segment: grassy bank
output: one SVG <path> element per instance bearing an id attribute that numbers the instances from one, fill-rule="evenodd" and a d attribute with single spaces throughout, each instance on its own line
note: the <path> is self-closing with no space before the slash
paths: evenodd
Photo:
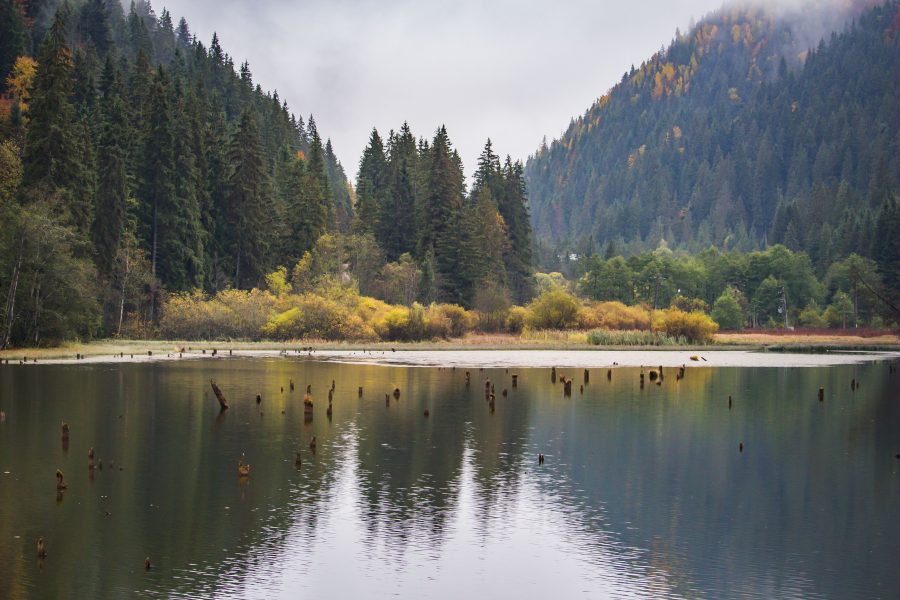
<path id="1" fill-rule="evenodd" d="M 86 356 L 138 355 L 145 356 L 151 351 L 155 356 L 177 353 L 182 347 L 191 354 L 201 354 L 216 349 L 220 352 L 230 349 L 237 351 L 276 351 L 286 348 L 310 347 L 321 350 L 395 349 L 400 350 L 463 350 L 467 349 L 490 350 L 596 350 L 600 349 L 681 350 L 699 349 L 734 350 L 760 350 L 805 352 L 847 350 L 886 350 L 900 351 L 900 336 L 886 334 L 866 337 L 853 335 L 827 334 L 806 335 L 802 334 L 730 333 L 715 334 L 714 343 L 704 346 L 688 345 L 666 346 L 599 346 L 589 344 L 585 331 L 542 331 L 518 335 L 506 334 L 469 334 L 461 338 L 416 342 L 336 342 L 317 340 L 301 340 L 293 342 L 267 341 L 212 341 L 144 340 L 101 340 L 83 343 L 70 343 L 50 348 L 13 349 L 0 352 L 0 360 L 43 359 L 74 358 L 78 354 Z"/>

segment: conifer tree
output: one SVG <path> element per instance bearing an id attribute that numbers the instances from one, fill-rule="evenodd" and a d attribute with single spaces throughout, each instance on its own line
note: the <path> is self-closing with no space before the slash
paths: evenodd
<path id="1" fill-rule="evenodd" d="M 374 234 L 379 228 L 379 219 L 384 207 L 385 201 L 388 191 L 388 180 L 387 163 L 382 140 L 377 130 L 373 127 L 368 143 L 361 157 L 356 190 L 357 200 L 354 223 L 354 230 L 359 233 L 366 234 Z"/>
<path id="2" fill-rule="evenodd" d="M 419 175 L 418 154 L 415 139 L 407 123 L 404 122 L 399 131 L 393 138 L 390 145 L 388 191 L 385 195 L 378 219 L 378 227 L 376 236 L 382 247 L 387 260 L 391 262 L 396 261 L 404 253 L 415 254 L 417 246 L 416 225 L 416 198 Z"/>
<path id="3" fill-rule="evenodd" d="M 101 274 L 107 277 L 111 273 L 115 257 L 118 250 L 124 228 L 127 190 L 126 170 L 127 158 L 127 113 L 121 76 L 114 66 L 111 58 L 107 56 L 101 81 L 101 130 L 98 149 L 98 170 L 99 182 L 96 199 L 97 209 L 93 225 L 93 237 L 95 249 L 96 263 Z"/>
<path id="4" fill-rule="evenodd" d="M 228 187 L 226 220 L 229 231 L 228 237 L 234 269 L 234 282 L 236 287 L 257 285 L 268 268 L 269 237 L 271 229 L 269 218 L 271 206 L 271 187 L 257 127 L 253 116 L 249 109 L 243 112 L 239 126 L 231 142 L 229 156 L 232 169 Z"/>
<path id="5" fill-rule="evenodd" d="M 335 226 L 337 230 L 343 233 L 349 232 L 353 217 L 353 204 L 346 175 L 335 153 L 330 138 L 325 142 L 324 155 L 328 187 L 329 204 L 333 207 L 334 211 Z"/>
<path id="6" fill-rule="evenodd" d="M 463 223 L 463 204 L 464 184 L 458 156 L 451 147 L 446 129 L 443 125 L 437 132 L 431 145 L 428 190 L 423 212 L 424 219 L 421 241 L 423 255 L 431 249 L 434 253 L 434 268 L 439 300 L 463 304 L 466 289 L 472 284 L 462 266 L 463 237 L 461 230 Z"/>
<path id="7" fill-rule="evenodd" d="M 74 67 L 72 53 L 67 43 L 69 10 L 65 2 L 57 11 L 50 29 L 41 47 L 29 110 L 29 124 L 23 162 L 23 186 L 27 188 L 42 186 L 49 190 L 69 187 L 78 175 L 79 164 L 76 157 L 74 133 L 75 111 L 70 99 L 73 91 Z"/>
<path id="8" fill-rule="evenodd" d="M 309 119 L 307 128 L 310 140 L 310 149 L 306 164 L 306 193 L 308 194 L 307 209 L 313 211 L 310 215 L 311 231 L 334 231 L 336 227 L 334 206 L 329 196 L 329 187 L 324 148 L 312 114 Z"/>

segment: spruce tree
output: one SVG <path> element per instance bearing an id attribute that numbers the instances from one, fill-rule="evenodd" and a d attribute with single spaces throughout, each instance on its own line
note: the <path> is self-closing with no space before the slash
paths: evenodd
<path id="1" fill-rule="evenodd" d="M 79 167 L 74 136 L 75 110 L 71 102 L 74 78 L 74 65 L 72 53 L 67 43 L 69 10 L 65 2 L 57 11 L 50 29 L 40 49 L 29 109 L 29 124 L 23 160 L 23 188 L 43 187 L 49 191 L 70 186 L 77 177 Z"/>
<path id="2" fill-rule="evenodd" d="M 502 174 L 502 192 L 498 201 L 498 208 L 507 228 L 510 246 L 510 250 L 506 255 L 506 268 L 509 284 L 515 301 L 522 304 L 529 299 L 533 293 L 532 286 L 532 249 L 533 239 L 530 216 L 528 211 L 526 187 L 522 163 L 518 161 L 513 163 L 507 155 Z"/>
<path id="3" fill-rule="evenodd" d="M 326 139 L 324 150 L 324 156 L 328 187 L 328 195 L 330 199 L 330 205 L 334 207 L 335 228 L 342 233 L 349 233 L 353 217 L 353 204 L 346 175 L 335 153 L 330 139 Z"/>
<path id="4" fill-rule="evenodd" d="M 272 228 L 269 220 L 271 205 L 271 187 L 257 127 L 253 116 L 249 109 L 243 112 L 239 126 L 231 142 L 229 155 L 232 171 L 229 181 L 225 218 L 229 229 L 228 237 L 234 269 L 234 283 L 239 289 L 245 284 L 252 286 L 258 285 L 268 266 L 269 236 Z"/>
<path id="5" fill-rule="evenodd" d="M 97 209 L 93 225 L 93 235 L 96 263 L 101 274 L 108 277 L 111 272 L 124 230 L 127 190 L 126 170 L 127 158 L 127 113 L 121 76 L 115 68 L 111 58 L 107 56 L 101 81 L 101 113 L 102 121 L 98 152 L 98 171 L 99 181 L 96 200 Z"/>
<path id="6" fill-rule="evenodd" d="M 329 186 L 325 156 L 325 152 L 312 114 L 308 122 L 308 132 L 310 139 L 310 149 L 306 164 L 306 182 L 305 186 L 308 197 L 306 204 L 308 210 L 312 211 L 310 215 L 311 231 L 332 231 L 336 230 L 335 210 L 329 194 Z"/>
<path id="7" fill-rule="evenodd" d="M 152 274 L 171 290 L 187 290 L 198 284 L 203 276 L 202 237 L 200 229 L 200 212 L 196 191 L 197 180 L 196 165 L 190 149 L 190 135 L 184 113 L 184 101 L 179 86 L 173 86 L 166 71 L 159 67 L 151 89 L 148 105 L 148 125 L 139 192 L 141 207 L 141 231 L 150 256 Z"/>
<path id="8" fill-rule="evenodd" d="M 375 234 L 379 228 L 379 218 L 384 207 L 389 185 L 387 166 L 383 143 L 377 129 L 373 128 L 367 145 L 360 161 L 356 192 L 357 200 L 354 223 L 355 232 L 363 234 Z"/>
<path id="9" fill-rule="evenodd" d="M 434 253 L 434 268 L 439 300 L 463 304 L 471 282 L 462 264 L 462 250 L 464 245 L 463 224 L 464 182 L 457 154 L 451 148 L 446 129 L 443 125 L 435 134 L 430 153 L 428 192 L 423 211 L 424 218 L 420 252 L 422 256 L 432 249 Z"/>
<path id="10" fill-rule="evenodd" d="M 389 188 L 383 199 L 383 203 L 377 220 L 378 224 L 376 236 L 389 262 L 397 261 L 403 253 L 415 254 L 417 246 L 416 225 L 416 197 L 419 174 L 418 155 L 415 139 L 405 121 L 398 134 L 394 136 L 391 143 L 388 170 Z"/>

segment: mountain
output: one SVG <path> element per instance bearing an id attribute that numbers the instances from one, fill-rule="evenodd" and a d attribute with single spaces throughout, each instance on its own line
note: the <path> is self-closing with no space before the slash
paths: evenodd
<path id="1" fill-rule="evenodd" d="M 871 2 L 836 2 L 793 11 L 730 5 L 711 15 L 648 60 L 624 75 L 619 83 L 570 124 L 561 137 L 530 156 L 525 170 L 535 234 L 545 242 L 582 249 L 612 242 L 619 251 L 654 249 L 663 239 L 669 247 L 695 251 L 709 247 L 748 250 L 779 242 L 794 250 L 805 249 L 820 268 L 852 252 L 873 257 L 876 232 L 885 231 L 895 205 L 894 193 L 900 178 L 900 4 L 894 0 L 873 7 Z"/>

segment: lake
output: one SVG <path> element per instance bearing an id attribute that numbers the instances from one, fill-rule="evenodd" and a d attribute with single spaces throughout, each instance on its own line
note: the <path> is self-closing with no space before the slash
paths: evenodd
<path id="1" fill-rule="evenodd" d="M 384 355 L 353 353 L 277 354 L 158 361 L 90 362 L 0 366 L 0 564 L 0 598 L 122 597 L 331 598 L 900 598 L 900 376 L 885 358 L 708 353 L 695 363 L 684 353 L 546 353 L 541 355 L 389 352 Z M 645 361 L 664 365 L 662 384 L 638 376 Z M 220 413 L 209 379 L 218 383 L 232 408 Z M 309 383 L 314 404 L 313 419 L 305 422 L 303 396 Z M 485 398 L 486 379 L 495 387 L 494 410 Z M 57 493 L 55 470 L 63 471 L 67 489 Z M 573 379 L 572 397 L 565 397 L 561 377 Z M 241 458 L 252 467 L 248 478 L 237 475 Z M 46 559 L 35 555 L 38 536 L 45 540 Z M 60 435 L 63 420 L 71 427 L 67 445 Z M 88 469 L 88 449 L 95 451 L 95 469 Z M 689 365 L 680 381 L 674 365 Z M 333 413 L 326 414 L 333 380 Z"/>

